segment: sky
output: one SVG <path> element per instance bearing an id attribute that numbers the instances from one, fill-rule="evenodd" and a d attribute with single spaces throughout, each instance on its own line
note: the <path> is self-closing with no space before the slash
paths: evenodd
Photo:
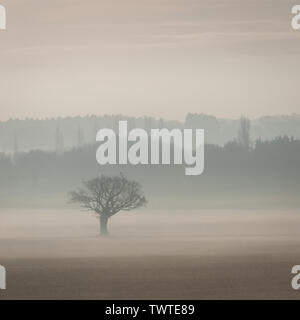
<path id="1" fill-rule="evenodd" d="M 267 115 L 300 113 L 300 92 L 299 87 L 300 65 L 300 31 L 294 31 L 291 27 L 293 1 L 285 0 L 74 0 L 0 0 L 7 10 L 7 30 L 0 32 L 0 121 L 16 118 L 39 118 L 96 114 L 121 114 L 133 116 L 151 116 L 182 120 L 187 112 L 208 114 L 224 118 L 237 118 L 244 115 L 254 118 Z"/>

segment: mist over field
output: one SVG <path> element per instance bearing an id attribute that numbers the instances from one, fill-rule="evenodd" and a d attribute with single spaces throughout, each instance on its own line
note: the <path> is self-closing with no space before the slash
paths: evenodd
<path id="1" fill-rule="evenodd" d="M 293 0 L 206 0 L 166 0 L 154 1 L 132 0 L 51 0 L 0 0 L 7 13 L 7 27 L 0 34 L 0 262 L 7 269 L 7 290 L 0 290 L 0 299 L 299 299 L 299 293 L 291 287 L 292 267 L 300 264 L 300 156 L 299 71 L 300 33 L 291 27 Z M 157 162 L 162 163 L 163 149 L 170 152 L 170 164 L 100 165 L 96 155 L 100 147 L 99 130 L 110 128 L 117 141 L 111 154 L 127 159 L 120 147 L 122 134 L 118 131 L 120 121 L 127 121 L 128 131 L 139 128 L 146 135 L 143 163 L 152 163 L 152 129 L 178 130 L 183 145 L 182 130 L 189 130 L 194 140 L 197 129 L 204 130 L 204 147 L 201 139 L 201 148 L 204 152 L 204 172 L 200 175 L 188 176 L 185 170 L 198 164 L 173 164 L 186 152 L 174 137 L 159 141 Z M 141 158 L 142 148 L 136 148 L 135 159 Z M 132 147 L 139 142 L 132 139 L 125 145 Z M 198 147 L 195 142 L 190 159 L 197 153 Z"/>
<path id="2" fill-rule="evenodd" d="M 300 260 L 299 252 L 300 238 L 299 234 L 300 218 L 298 210 L 242 210 L 154 211 L 144 210 L 134 213 L 123 213 L 111 219 L 110 228 L 112 236 L 108 239 L 99 237 L 98 223 L 93 214 L 77 210 L 39 209 L 0 209 L 0 248 L 1 262 L 9 269 L 8 280 L 9 286 L 2 298 L 27 299 L 169 299 L 218 299 L 233 298 L 268 299 L 272 298 L 287 299 L 298 299 L 298 294 L 290 288 L 290 268 Z"/>

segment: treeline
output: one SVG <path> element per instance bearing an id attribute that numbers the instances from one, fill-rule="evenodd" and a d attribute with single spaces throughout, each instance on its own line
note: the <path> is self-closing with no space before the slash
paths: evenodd
<path id="1" fill-rule="evenodd" d="M 119 120 L 127 120 L 129 124 L 129 129 L 136 128 L 142 128 L 148 131 L 152 128 L 165 128 L 169 129 L 176 128 L 200 128 L 205 130 L 206 140 L 207 144 L 213 144 L 222 145 L 234 139 L 239 125 L 239 119 L 224 119 L 198 113 L 200 114 L 189 114 L 181 121 L 174 121 L 166 119 L 157 119 L 149 116 L 139 117 L 132 117 L 121 115 L 111 115 L 78 117 L 74 117 L 37 119 L 28 119 L 22 120 L 14 119 L 4 122 L 0 122 L 0 152 L 7 153 L 16 153 L 39 149 L 39 150 L 63 152 L 77 146 L 94 143 L 97 130 L 104 128 L 109 128 L 116 129 Z M 254 141 L 260 137 L 264 140 L 271 140 L 278 136 L 287 135 L 300 139 L 300 115 L 264 117 L 251 120 L 251 139 Z"/>
<path id="2" fill-rule="evenodd" d="M 115 165 L 99 166 L 96 161 L 96 153 L 97 145 L 93 144 L 78 147 L 62 153 L 39 151 L 33 151 L 26 153 L 19 153 L 14 158 L 4 154 L 0 154 L 0 206 L 61 206 L 67 204 L 68 192 L 80 185 L 82 181 L 103 174 L 117 174 L 121 172 L 130 178 L 138 180 L 142 184 L 149 199 L 150 207 L 162 208 L 163 207 L 186 208 L 217 207 L 215 206 L 229 207 L 243 205 L 249 207 L 263 204 L 267 207 L 280 206 L 299 206 L 300 176 L 300 141 L 287 137 L 280 137 L 270 141 L 257 140 L 251 147 L 246 147 L 235 141 L 228 143 L 223 147 L 215 145 L 205 145 L 205 170 L 201 176 L 185 176 L 183 165 Z"/>

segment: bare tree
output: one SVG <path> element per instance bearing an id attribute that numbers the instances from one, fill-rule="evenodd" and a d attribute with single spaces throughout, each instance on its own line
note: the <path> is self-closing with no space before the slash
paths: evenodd
<path id="1" fill-rule="evenodd" d="M 238 141 L 239 145 L 245 148 L 245 149 L 249 149 L 250 147 L 250 124 L 251 124 L 249 119 L 245 117 L 241 117 L 240 122 L 240 126 L 238 132 Z"/>
<path id="2" fill-rule="evenodd" d="M 100 226 L 100 234 L 104 236 L 109 235 L 107 227 L 109 218 L 121 211 L 129 211 L 140 207 L 146 204 L 146 199 L 144 196 L 141 185 L 135 181 L 131 181 L 121 175 L 112 177 L 108 176 L 103 176 L 92 179 L 88 181 L 84 182 L 85 188 L 80 190 L 71 192 L 71 202 L 80 203 L 83 208 L 89 210 L 93 211 L 99 216 Z"/>

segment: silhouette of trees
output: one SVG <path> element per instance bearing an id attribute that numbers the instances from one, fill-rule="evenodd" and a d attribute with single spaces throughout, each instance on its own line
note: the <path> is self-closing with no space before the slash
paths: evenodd
<path id="1" fill-rule="evenodd" d="M 287 136 L 283 136 L 275 139 L 266 141 L 261 139 L 253 143 L 249 149 L 245 149 L 235 141 L 226 144 L 222 147 L 215 145 L 205 145 L 205 170 L 201 176 L 189 177 L 184 175 L 184 167 L 180 165 L 163 165 L 153 166 L 141 165 L 99 166 L 95 160 L 96 144 L 86 145 L 67 150 L 60 154 L 53 151 L 47 152 L 39 150 L 28 152 L 19 151 L 16 157 L 6 154 L 0 154 L 0 206 L 10 206 L 23 205 L 32 206 L 65 205 L 65 194 L 86 177 L 89 179 L 97 176 L 100 170 L 108 176 L 115 176 L 121 171 L 128 177 L 141 183 L 147 190 L 147 197 L 151 197 L 156 207 L 165 206 L 169 208 L 176 208 L 183 203 L 187 207 L 196 207 L 204 202 L 213 204 L 224 199 L 229 203 L 234 203 L 244 197 L 248 204 L 253 202 L 250 197 L 255 197 L 269 206 L 277 205 L 269 199 L 280 199 L 294 206 L 300 204 L 299 196 L 300 184 L 300 141 Z"/>
<path id="2" fill-rule="evenodd" d="M 146 199 L 144 196 L 141 185 L 134 181 L 129 180 L 123 176 L 105 176 L 101 176 L 90 180 L 84 183 L 85 188 L 80 190 L 71 192 L 71 202 L 79 203 L 85 209 L 94 211 L 99 216 L 100 226 L 100 234 L 104 236 L 109 235 L 107 226 L 109 218 L 121 211 L 129 211 L 140 207 L 146 204 Z"/>
<path id="3" fill-rule="evenodd" d="M 84 133 L 80 126 L 78 126 L 77 139 L 78 139 L 77 146 L 80 147 L 84 145 L 85 144 L 85 140 Z"/>
<path id="4" fill-rule="evenodd" d="M 18 154 L 19 150 L 19 143 L 18 136 L 16 132 L 14 132 L 14 155 Z"/>
<path id="5" fill-rule="evenodd" d="M 0 122 L 0 151 L 8 153 L 15 153 L 14 132 L 18 132 L 18 137 L 20 141 L 19 152 L 27 152 L 33 150 L 55 151 L 59 153 L 69 150 L 79 145 L 78 140 L 86 144 L 94 143 L 97 131 L 102 128 L 116 128 L 117 121 L 121 119 L 128 120 L 128 128 L 143 128 L 147 130 L 150 128 L 166 128 L 170 129 L 177 128 L 201 128 L 205 129 L 205 141 L 209 144 L 217 144 L 221 146 L 230 141 L 236 138 L 239 125 L 240 119 L 224 119 L 202 114 L 187 114 L 185 121 L 173 121 L 166 119 L 158 119 L 147 117 L 131 117 L 123 115 L 109 115 L 97 116 L 93 115 L 82 117 L 74 117 L 35 119 L 23 119 L 25 120 L 12 119 Z M 264 141 L 273 139 L 278 136 L 286 135 L 295 137 L 295 139 L 300 139 L 300 115 L 294 115 L 285 116 L 267 116 L 255 119 L 251 123 L 251 137 L 253 141 L 261 137 Z M 80 127 L 84 139 L 78 138 L 78 127 Z"/>
<path id="6" fill-rule="evenodd" d="M 61 130 L 59 124 L 56 128 L 55 135 L 55 150 L 57 154 L 61 154 L 64 150 L 64 139 L 63 134 Z"/>
<path id="7" fill-rule="evenodd" d="M 240 122 L 240 126 L 238 132 L 238 144 L 242 147 L 246 149 L 249 149 L 250 147 L 250 121 L 248 118 L 242 117 L 241 116 Z"/>

